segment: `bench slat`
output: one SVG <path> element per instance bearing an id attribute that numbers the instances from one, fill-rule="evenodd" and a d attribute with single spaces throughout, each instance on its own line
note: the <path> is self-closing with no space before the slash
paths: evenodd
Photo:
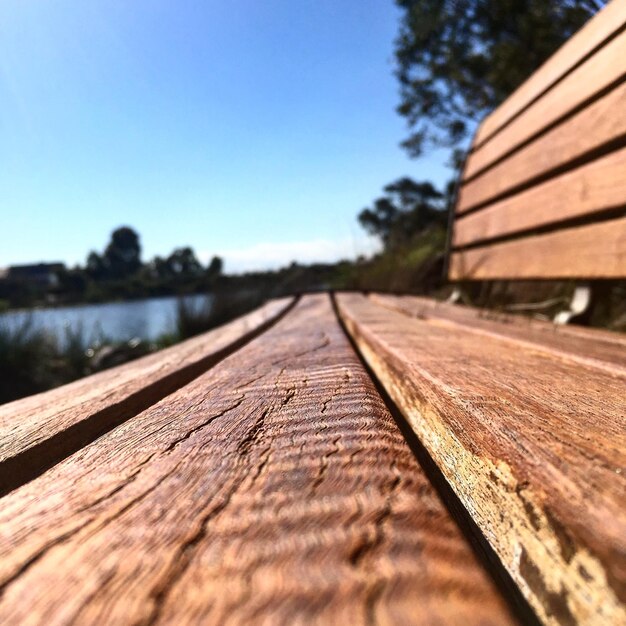
<path id="1" fill-rule="evenodd" d="M 272 301 L 255 311 L 219 328 L 148 356 L 79 380 L 63 387 L 0 406 L 0 495 L 28 481 L 45 469 L 116 425 L 136 414 L 188 382 L 271 324 L 291 306 L 293 299 L 287 298 Z"/>
<path id="2" fill-rule="evenodd" d="M 626 276 L 626 218 L 622 217 L 593 224 L 564 229 L 554 232 L 453 252 L 450 259 L 449 280 L 522 279 L 561 278 L 620 278 Z"/>
<path id="3" fill-rule="evenodd" d="M 617 139 L 626 137 L 626 115 L 621 114 L 626 108 L 626 81 L 607 94 L 547 132 L 537 139 L 462 186 L 459 191 L 459 198 L 456 211 L 460 214 L 496 199 L 501 195 L 523 185 L 529 184 L 535 178 L 549 174 L 559 168 Z"/>
<path id="4" fill-rule="evenodd" d="M 364 296 L 342 294 L 337 297 L 340 314 L 365 359 L 377 375 L 538 614 L 547 624 L 598 623 L 625 623 L 626 502 L 626 398 L 624 394 L 624 378 L 506 342 L 402 315 L 376 304 Z"/>
<path id="5" fill-rule="evenodd" d="M 626 74 L 626 31 L 624 31 L 580 66 L 529 108 L 522 113 L 509 125 L 500 132 L 493 139 L 471 153 L 468 158 L 463 175 L 464 180 L 469 179 L 567 114 Z"/>
<path id="6" fill-rule="evenodd" d="M 402 298 L 413 299 L 432 308 L 439 310 L 454 311 L 456 317 L 463 319 L 474 319 L 479 318 L 500 320 L 507 324 L 513 324 L 545 330 L 554 333 L 569 335 L 578 338 L 585 338 L 589 341 L 587 346 L 595 346 L 599 341 L 612 348 L 619 346 L 626 346 L 626 334 L 598 328 L 593 328 L 576 325 L 562 325 L 556 326 L 554 323 L 532 318 L 528 318 L 522 315 L 502 312 L 494 309 L 483 309 L 459 303 L 453 304 L 427 297 L 413 296 L 402 296 Z M 374 293 L 372 299 L 386 297 L 386 294 Z"/>
<path id="7" fill-rule="evenodd" d="M 551 87 L 606 40 L 626 24 L 626 0 L 613 0 L 571 38 L 510 96 L 507 101 L 486 117 L 477 132 L 474 142 L 476 146 L 480 145 Z"/>
<path id="8" fill-rule="evenodd" d="M 478 211 L 458 218 L 454 223 L 453 246 L 464 246 L 485 240 L 545 226 L 569 219 L 584 217 L 626 205 L 626 148 L 623 148 L 566 173 Z"/>
<path id="9" fill-rule="evenodd" d="M 277 325 L 194 381 L 4 498 L 0 510 L 0 547 L 1 623 L 151 623 L 290 623 L 511 624 L 506 606 L 424 475 L 339 326 L 327 296 L 306 297 Z"/>
<path id="10" fill-rule="evenodd" d="M 379 294 L 371 294 L 371 299 L 378 304 L 397 310 L 411 316 L 441 324 L 464 328 L 468 331 L 513 342 L 526 348 L 545 351 L 549 354 L 588 366 L 596 367 L 611 373 L 626 376 L 626 338 L 614 333 L 590 329 L 581 334 L 574 327 L 556 326 L 552 323 L 534 320 L 517 315 L 508 315 L 412 296 L 394 296 Z"/>

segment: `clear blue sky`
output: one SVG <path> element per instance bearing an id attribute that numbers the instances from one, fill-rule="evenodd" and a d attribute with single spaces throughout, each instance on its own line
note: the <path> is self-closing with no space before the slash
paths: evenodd
<path id="1" fill-rule="evenodd" d="M 394 111 L 398 98 L 393 69 L 393 43 L 400 15 L 391 0 L 166 0 L 3 0 L 0 4 L 0 265 L 45 260 L 83 262 L 90 249 L 102 250 L 113 228 L 127 223 L 141 234 L 144 259 L 169 253 L 176 246 L 191 245 L 204 260 L 216 253 L 223 255 L 230 271 L 301 261 L 332 259 L 372 250 L 356 221 L 357 212 L 378 195 L 383 184 L 403 175 L 443 182 L 448 175 L 439 158 L 409 160 L 397 144 L 405 135 L 405 123 Z"/>

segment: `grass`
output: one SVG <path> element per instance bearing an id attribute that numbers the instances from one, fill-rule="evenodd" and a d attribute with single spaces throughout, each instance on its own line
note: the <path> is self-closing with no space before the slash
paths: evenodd
<path id="1" fill-rule="evenodd" d="M 10 327 L 5 324 L 0 325 L 0 403 L 8 402 L 25 396 L 44 391 L 79 378 L 87 372 L 88 358 L 85 353 L 82 329 L 74 330 L 66 329 L 65 342 L 61 342 L 45 330 L 34 327 L 32 317 L 27 317 L 18 327 Z"/>
<path id="2" fill-rule="evenodd" d="M 14 327 L 0 321 L 0 404 L 8 402 L 53 388 L 80 378 L 98 369 L 103 369 L 109 364 L 99 365 L 97 361 L 98 349 L 107 346 L 117 347 L 115 343 L 100 336 L 91 346 L 81 328 L 66 328 L 62 337 L 57 337 L 43 329 L 35 327 L 32 317 L 27 317 L 18 325 Z M 176 332 L 162 337 L 149 347 L 156 350 L 201 333 L 228 322 L 260 306 L 265 299 L 259 292 L 220 292 L 198 303 L 181 297 L 177 304 Z M 126 350 L 123 359 L 129 360 L 142 352 Z"/>
<path id="3" fill-rule="evenodd" d="M 208 297 L 198 304 L 182 297 L 177 300 L 177 332 L 180 339 L 184 339 L 200 334 L 230 321 L 253 310 L 262 304 L 265 299 L 260 292 L 216 292 L 212 297 Z"/>
<path id="4" fill-rule="evenodd" d="M 379 291 L 405 293 L 427 293 L 438 287 L 442 283 L 443 255 L 445 244 L 445 232 L 443 228 L 433 227 L 414 237 L 410 244 L 400 248 L 383 251 L 370 260 L 360 262 L 353 267 L 352 276 L 342 277 L 346 287 L 368 291 Z"/>

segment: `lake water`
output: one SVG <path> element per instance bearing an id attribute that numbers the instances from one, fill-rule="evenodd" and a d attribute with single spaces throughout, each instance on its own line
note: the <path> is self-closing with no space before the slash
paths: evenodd
<path id="1" fill-rule="evenodd" d="M 0 325 L 16 328 L 23 324 L 26 319 L 30 317 L 34 328 L 44 328 L 54 334 L 62 341 L 67 327 L 73 330 L 82 329 L 83 336 L 87 343 L 92 344 L 103 338 L 118 341 L 128 340 L 136 337 L 145 340 L 153 340 L 163 334 L 175 332 L 176 322 L 177 297 L 160 297 L 133 301 L 51 308 L 41 308 L 30 310 L 9 311 L 0 315 Z M 209 295 L 192 295 L 184 297 L 193 306 L 201 306 Z"/>

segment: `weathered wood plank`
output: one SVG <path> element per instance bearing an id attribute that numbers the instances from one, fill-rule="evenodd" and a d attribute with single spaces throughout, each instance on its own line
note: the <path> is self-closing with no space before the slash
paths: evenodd
<path id="1" fill-rule="evenodd" d="M 537 139 L 475 178 L 460 187 L 456 210 L 459 214 L 482 204 L 531 181 L 588 153 L 626 134 L 626 115 L 619 114 L 626 109 L 626 83 L 622 83 L 618 87 L 550 130 Z"/>
<path id="2" fill-rule="evenodd" d="M 451 319 L 465 320 L 484 319 L 498 321 L 507 324 L 514 324 L 526 328 L 540 329 L 548 332 L 568 335 L 577 338 L 587 338 L 589 346 L 603 342 L 608 348 L 613 348 L 617 345 L 626 348 L 626 334 L 598 328 L 592 328 L 575 325 L 556 325 L 550 322 L 493 309 L 483 309 L 459 303 L 452 304 L 445 301 L 439 301 L 429 297 L 415 296 L 388 296 L 400 299 L 413 300 L 421 306 L 440 311 L 446 315 L 455 315 Z M 375 300 L 387 296 L 387 294 L 373 293 L 370 297 Z"/>
<path id="3" fill-rule="evenodd" d="M 560 221 L 592 215 L 596 213 L 626 205 L 626 147 L 557 177 L 467 215 L 461 216 L 454 221 L 453 245 L 457 247 L 476 243 L 488 239 L 546 226 Z"/>
<path id="4" fill-rule="evenodd" d="M 470 178 L 490 165 L 609 86 L 626 74 L 626 30 L 616 37 L 565 78 L 553 89 L 521 114 L 490 141 L 474 151 L 468 157 L 463 175 L 464 179 Z"/>
<path id="5" fill-rule="evenodd" d="M 423 306 L 429 311 L 434 308 L 437 314 L 448 316 L 452 319 L 463 321 L 471 321 L 477 319 L 496 321 L 509 325 L 518 325 L 524 328 L 530 327 L 534 330 L 541 330 L 553 334 L 566 335 L 574 338 L 575 342 L 579 339 L 587 339 L 586 344 L 579 345 L 581 353 L 586 352 L 601 344 L 597 358 L 618 364 L 622 363 L 621 357 L 617 356 L 615 349 L 621 352 L 621 347 L 626 348 L 626 334 L 598 328 L 592 328 L 571 324 L 558 326 L 551 322 L 493 309 L 483 309 L 459 303 L 453 304 L 427 297 L 413 296 L 397 296 L 398 300 L 403 299 L 416 301 L 416 307 Z M 375 293 L 370 295 L 374 301 L 385 296 Z"/>
<path id="6" fill-rule="evenodd" d="M 508 624 L 511 620 L 501 599 L 417 463 L 338 324 L 326 295 L 303 298 L 296 308 L 270 330 L 179 391 L 114 430 L 3 499 L 0 509 L 0 623 L 83 624 L 295 623 Z"/>
<path id="7" fill-rule="evenodd" d="M 626 578 L 626 402 L 624 378 L 507 342 L 409 317 L 377 305 L 363 295 L 338 295 L 339 312 L 362 354 L 379 378 L 540 617 L 548 624 L 616 624 L 625 622 Z"/>
<path id="8" fill-rule="evenodd" d="M 188 382 L 267 327 L 291 306 L 293 299 L 288 298 L 272 301 L 255 311 L 217 329 L 146 357 L 77 381 L 63 387 L 0 406 L 0 494 L 26 482 L 54 463 L 70 454 L 112 427 L 144 409 Z"/>
<path id="9" fill-rule="evenodd" d="M 474 142 L 477 146 L 484 142 L 553 85 L 626 23 L 626 0 L 613 0 L 578 32 L 572 37 L 530 77 L 500 106 L 485 118 L 477 132 Z"/>
<path id="10" fill-rule="evenodd" d="M 451 254 L 448 276 L 450 280 L 523 279 L 560 278 L 621 278 L 626 276 L 626 217 L 601 222 L 474 248 L 456 251 Z"/>
<path id="11" fill-rule="evenodd" d="M 543 351 L 551 355 L 585 365 L 597 368 L 626 377 L 626 339 L 617 334 L 604 331 L 594 333 L 592 329 L 581 335 L 571 331 L 571 327 L 563 326 L 519 316 L 500 314 L 418 297 L 412 296 L 396 296 L 380 294 L 371 294 L 370 298 L 376 303 L 404 313 L 414 318 L 425 319 L 432 323 L 462 329 L 488 337 L 492 337 L 511 342 L 526 349 Z"/>

